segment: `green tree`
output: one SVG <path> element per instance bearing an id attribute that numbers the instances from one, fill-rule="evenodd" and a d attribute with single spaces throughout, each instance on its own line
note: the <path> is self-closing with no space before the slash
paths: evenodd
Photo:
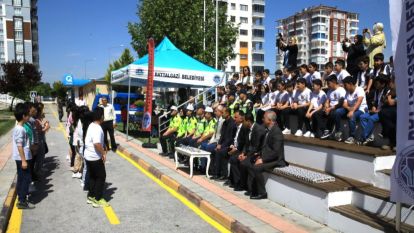
<path id="1" fill-rule="evenodd" d="M 111 72 L 115 70 L 119 69 L 130 64 L 134 61 L 134 57 L 132 56 L 130 51 L 129 49 L 125 49 L 119 59 L 115 61 L 111 64 L 110 63 L 104 78 L 109 84 L 111 80 Z"/>
<path id="2" fill-rule="evenodd" d="M 24 100 L 29 100 L 29 93 L 40 81 L 43 73 L 39 71 L 35 65 L 26 62 L 22 63 L 18 61 L 10 61 L 5 63 L 1 64 L 2 69 L 4 73 L 0 81 L 0 93 L 9 93 L 13 98 L 9 109 L 13 108 L 14 99 L 17 98 Z"/>
<path id="3" fill-rule="evenodd" d="M 68 89 L 66 86 L 65 87 L 61 81 L 55 81 L 52 86 L 53 86 L 52 95 L 52 97 L 56 97 L 62 99 L 62 100 L 66 98 Z"/>
<path id="4" fill-rule="evenodd" d="M 129 22 L 128 29 L 132 39 L 132 45 L 139 55 L 142 56 L 147 53 L 147 39 L 152 36 L 157 44 L 166 36 L 179 48 L 186 53 L 207 64 L 214 67 L 215 61 L 215 1 L 206 0 L 206 23 L 204 28 L 203 7 L 203 0 L 177 0 L 173 1 L 165 0 L 143 0 L 139 2 L 137 14 L 140 22 L 136 23 Z M 227 18 L 227 4 L 219 3 L 219 53 L 218 60 L 220 68 L 229 60 L 235 58 L 235 53 L 233 47 L 236 43 L 238 32 L 238 28 L 231 22 Z M 203 51 L 203 39 L 206 38 L 206 49 Z"/>
<path id="5" fill-rule="evenodd" d="M 52 89 L 49 83 L 46 83 L 40 82 L 38 85 L 33 88 L 33 90 L 37 92 L 38 95 L 43 96 L 51 96 L 52 90 Z"/>

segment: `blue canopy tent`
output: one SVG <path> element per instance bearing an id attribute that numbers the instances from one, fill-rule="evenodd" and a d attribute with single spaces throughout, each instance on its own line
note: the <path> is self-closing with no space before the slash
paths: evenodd
<path id="1" fill-rule="evenodd" d="M 154 68 L 155 72 L 154 79 L 154 87 L 212 87 L 221 83 L 225 75 L 225 73 L 215 69 L 191 57 L 180 50 L 166 37 L 165 37 L 161 43 L 156 47 L 154 55 Z M 148 55 L 146 55 L 127 66 L 115 71 L 111 72 L 111 83 L 114 85 L 129 85 L 129 80 L 132 86 L 144 86 L 147 84 L 148 68 Z"/>
<path id="2" fill-rule="evenodd" d="M 78 87 L 83 86 L 91 82 L 91 80 L 81 79 L 75 79 L 71 74 L 67 74 L 63 76 L 62 81 L 63 85 L 65 86 L 74 87 Z"/>

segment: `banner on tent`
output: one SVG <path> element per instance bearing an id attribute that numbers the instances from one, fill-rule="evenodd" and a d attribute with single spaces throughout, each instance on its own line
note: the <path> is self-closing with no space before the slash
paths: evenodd
<path id="1" fill-rule="evenodd" d="M 414 204 L 414 22 L 414 0 L 389 0 L 391 25 L 393 44 L 393 51 L 395 55 L 394 63 L 395 65 L 396 84 L 398 96 L 397 115 L 397 156 L 393 167 L 393 171 L 391 175 L 391 201 L 400 202 L 410 204 Z"/>
<path id="2" fill-rule="evenodd" d="M 154 49 L 155 45 L 153 37 L 148 40 L 149 61 L 148 64 L 148 77 L 147 82 L 146 101 L 145 110 L 142 123 L 142 130 L 145 131 L 151 132 L 152 112 L 152 101 L 153 93 L 154 65 Z"/>

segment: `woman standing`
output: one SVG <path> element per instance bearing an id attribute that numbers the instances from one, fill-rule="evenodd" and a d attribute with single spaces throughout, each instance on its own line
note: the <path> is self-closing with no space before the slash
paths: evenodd
<path id="1" fill-rule="evenodd" d="M 249 86 L 253 86 L 254 81 L 253 78 L 252 76 L 251 78 L 251 72 L 249 67 L 248 66 L 244 66 L 243 68 L 243 72 L 241 77 L 241 81 L 243 85 Z"/>
<path id="2" fill-rule="evenodd" d="M 279 48 L 283 51 L 285 52 L 284 67 L 289 68 L 296 68 L 297 66 L 297 58 L 298 52 L 297 39 L 296 37 L 292 37 L 288 39 L 288 44 L 287 44 L 281 40 L 279 44 Z"/>
<path id="3" fill-rule="evenodd" d="M 89 177 L 89 190 L 87 199 L 87 203 L 92 205 L 94 207 L 106 207 L 110 205 L 103 197 L 104 185 L 105 187 L 106 172 L 105 168 L 106 154 L 104 142 L 104 134 L 101 125 L 104 119 L 104 113 L 103 108 L 97 107 L 93 112 L 93 122 L 89 126 L 86 133 L 85 142 L 85 147 L 84 156 L 88 167 Z"/>
<path id="4" fill-rule="evenodd" d="M 342 47 L 343 51 L 347 53 L 347 65 L 346 69 L 352 76 L 356 78 L 358 74 L 359 70 L 358 63 L 363 56 L 365 56 L 365 51 L 363 43 L 363 36 L 361 35 L 356 35 L 354 38 L 354 43 L 350 43 L 349 39 L 344 40 L 342 43 Z"/>

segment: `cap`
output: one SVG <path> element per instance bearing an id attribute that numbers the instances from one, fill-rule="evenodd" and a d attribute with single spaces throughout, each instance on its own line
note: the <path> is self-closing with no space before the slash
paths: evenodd
<path id="1" fill-rule="evenodd" d="M 193 111 L 194 111 L 194 107 L 192 105 L 188 105 L 186 109 L 186 110 Z"/>
<path id="2" fill-rule="evenodd" d="M 176 110 L 177 112 L 178 108 L 175 106 L 171 106 L 170 110 L 172 111 Z"/>
<path id="3" fill-rule="evenodd" d="M 213 113 L 213 109 L 210 107 L 206 107 L 205 113 L 206 112 Z"/>

